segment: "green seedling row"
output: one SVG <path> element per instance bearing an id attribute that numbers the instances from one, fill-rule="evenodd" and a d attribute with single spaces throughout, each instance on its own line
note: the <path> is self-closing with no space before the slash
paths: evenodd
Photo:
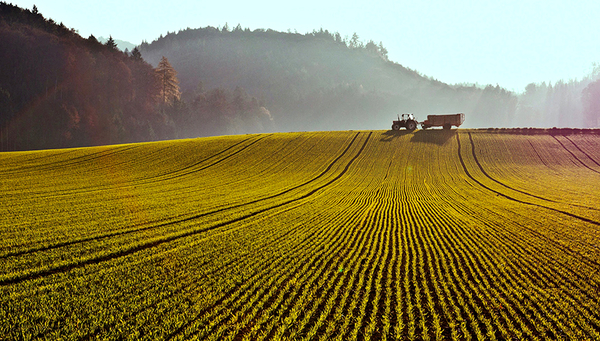
<path id="1" fill-rule="evenodd" d="M 371 131 L 281 133 L 218 137 L 98 147 L 0 154 L 0 340 L 99 340 L 241 340 L 286 339 L 359 340 L 600 339 L 600 137 L 595 134 L 553 135 L 517 135 L 475 130 L 445 131 L 435 130 L 408 132 Z"/>

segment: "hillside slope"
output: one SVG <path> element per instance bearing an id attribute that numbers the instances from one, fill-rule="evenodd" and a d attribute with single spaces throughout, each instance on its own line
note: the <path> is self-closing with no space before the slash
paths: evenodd
<path id="1" fill-rule="evenodd" d="M 149 44 L 141 44 L 140 49 L 145 59 L 155 66 L 165 55 L 179 73 L 182 89 L 187 95 L 188 102 L 192 102 L 199 88 L 223 88 L 231 90 L 240 86 L 251 95 L 261 99 L 273 116 L 277 131 L 368 129 L 385 129 L 399 112 L 412 112 L 424 119 L 428 113 L 465 112 L 468 118 L 467 127 L 510 127 L 516 106 L 516 96 L 500 87 L 451 86 L 426 77 L 397 63 L 387 60 L 384 47 L 371 42 L 363 45 L 344 41 L 338 35 L 322 30 L 304 34 L 278 32 L 271 30 L 243 30 L 239 28 L 230 31 L 207 27 L 170 33 Z"/>
<path id="2" fill-rule="evenodd" d="M 0 151 L 73 147 L 155 140 L 176 137 L 169 117 L 158 110 L 158 97 L 160 93 L 160 84 L 151 65 L 139 58 L 98 42 L 94 36 L 84 39 L 75 31 L 44 17 L 39 13 L 0 2 Z"/>
<path id="3" fill-rule="evenodd" d="M 311 338 L 317 335 L 329 339 L 467 338 L 520 339 L 548 338 L 591 339 L 600 337 L 600 204 L 600 135 L 591 130 L 584 134 L 513 134 L 472 130 L 446 131 L 401 132 L 367 131 L 262 134 L 34 152 L 0 153 L 0 332 L 10 338 L 95 338 L 252 339 Z"/>

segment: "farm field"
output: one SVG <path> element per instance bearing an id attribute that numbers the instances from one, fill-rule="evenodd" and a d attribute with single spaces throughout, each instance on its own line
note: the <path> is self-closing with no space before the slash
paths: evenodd
<path id="1" fill-rule="evenodd" d="M 462 129 L 407 132 L 373 131 L 315 132 L 246 135 L 47 151 L 0 153 L 0 339 L 14 340 L 163 339 L 167 340 L 354 339 L 600 339 L 600 134 L 514 134 Z"/>

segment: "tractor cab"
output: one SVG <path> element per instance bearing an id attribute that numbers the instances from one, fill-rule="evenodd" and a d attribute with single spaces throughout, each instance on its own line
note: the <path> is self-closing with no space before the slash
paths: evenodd
<path id="1" fill-rule="evenodd" d="M 399 115 L 397 120 L 393 121 L 392 128 L 392 130 L 398 130 L 402 127 L 403 127 L 409 131 L 414 131 L 417 127 L 417 121 L 412 113 L 405 113 L 407 114 L 402 114 L 402 118 L 401 119 Z"/>

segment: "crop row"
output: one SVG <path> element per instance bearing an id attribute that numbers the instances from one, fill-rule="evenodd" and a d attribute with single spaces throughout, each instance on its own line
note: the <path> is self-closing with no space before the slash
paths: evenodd
<path id="1" fill-rule="evenodd" d="M 245 218 L 273 206 L 272 202 L 257 206 L 268 199 L 289 200 L 284 197 L 287 193 L 307 185 L 321 179 L 327 173 L 327 169 L 309 181 L 268 196 L 264 198 L 259 198 L 239 204 L 215 209 L 207 212 L 183 214 L 159 221 L 146 226 L 135 226 L 128 230 L 118 230 L 91 237 L 87 235 L 79 240 L 61 241 L 54 244 L 37 247 L 21 251 L 15 251 L 5 254 L 3 258 L 16 262 L 15 267 L 21 267 L 28 264 L 24 259 L 26 255 L 35 262 L 49 263 L 56 266 L 34 272 L 39 273 L 55 272 L 59 268 L 69 268 L 78 263 L 83 264 L 94 262 L 128 252 L 127 249 L 138 250 L 146 244 L 151 245 L 183 236 L 213 229 L 217 226 L 227 225 L 227 221 Z M 182 224 L 204 217 L 211 220 L 205 220 L 202 227 L 194 227 L 190 229 L 182 229 Z M 47 259 L 51 257 L 65 258 L 64 252 L 71 253 L 71 264 L 57 264 Z M 87 253 L 100 248 L 100 255 L 85 257 L 85 254 L 75 253 L 82 250 Z M 26 278 L 31 270 L 21 274 L 17 274 L 15 279 L 8 278 L 4 280 L 10 282 L 20 278 Z M 120 240 L 130 245 L 119 249 Z M 254 205 L 258 208 L 246 213 L 239 208 L 250 210 Z M 149 232 L 152 238 L 147 242 Z M 7 265 L 5 269 L 10 271 L 11 267 Z M 157 234 L 164 237 L 154 238 Z M 89 244 L 95 244 L 92 250 Z M 134 242 L 139 239 L 142 242 Z M 40 252 L 46 254 L 40 256 Z M 214 226 L 207 226 L 209 223 Z"/>
<path id="2" fill-rule="evenodd" d="M 34 210 L 12 211 L 13 219 L 2 218 L 1 290 L 0 333 L 13 338 L 248 339 L 466 339 L 477 338 L 576 339 L 600 337 L 599 266 L 597 193 L 590 189 L 580 189 L 567 180 L 584 179 L 592 185 L 598 185 L 596 137 L 524 136 L 475 132 L 418 131 L 412 135 L 375 132 L 339 132 L 261 135 L 140 145 L 130 150 L 120 146 L 111 154 L 108 150 L 64 151 L 51 155 L 23 154 L 25 168 L 18 168 L 18 156 L 12 155 L 4 171 L 13 175 L 7 194 L 37 185 L 9 202 L 15 208 L 47 195 L 57 197 Z M 87 178 L 79 170 L 95 168 L 91 163 L 121 154 L 134 153 L 113 163 L 128 172 L 116 171 L 118 181 L 88 179 L 89 190 L 81 190 L 66 177 Z M 88 219 L 115 219 L 108 225 L 87 224 L 83 218 L 70 225 L 64 217 L 53 221 L 60 226 L 41 228 L 32 222 L 69 205 L 82 208 L 88 204 Z M 123 192 L 137 191 L 128 203 L 142 206 L 137 215 L 155 209 L 142 219 L 120 208 Z M 45 171 L 57 176 L 57 191 L 42 185 Z M 162 157 L 173 161 L 154 161 L 157 169 L 145 170 L 144 161 Z"/>

